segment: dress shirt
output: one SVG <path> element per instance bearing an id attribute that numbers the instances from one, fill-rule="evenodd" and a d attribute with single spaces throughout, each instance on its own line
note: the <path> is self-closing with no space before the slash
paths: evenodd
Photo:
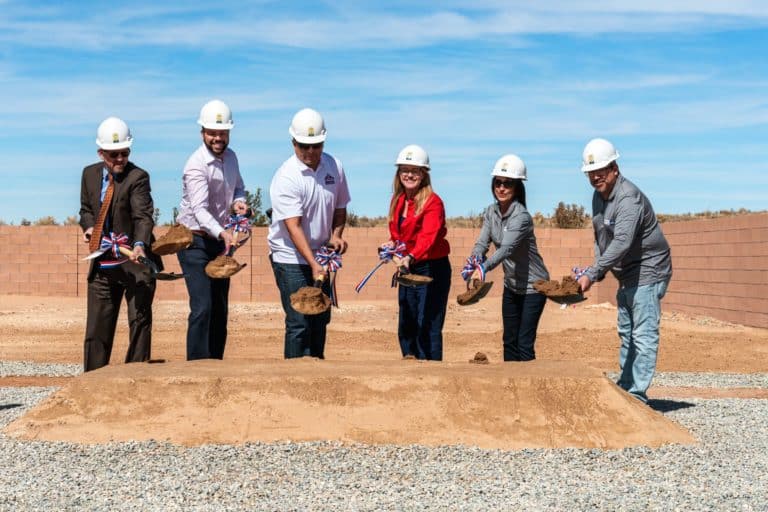
<path id="1" fill-rule="evenodd" d="M 203 230 L 216 239 L 224 229 L 224 225 L 229 221 L 231 205 L 238 200 L 245 201 L 245 189 L 236 155 L 231 149 L 227 148 L 221 157 L 213 155 L 205 145 L 201 145 L 190 157 L 184 167 L 182 197 L 177 222 L 193 230 Z"/>

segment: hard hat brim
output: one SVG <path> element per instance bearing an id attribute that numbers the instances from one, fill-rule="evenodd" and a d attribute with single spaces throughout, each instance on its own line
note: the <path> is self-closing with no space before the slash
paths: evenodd
<path id="1" fill-rule="evenodd" d="M 427 169 L 429 171 L 431 168 L 429 164 L 424 165 L 422 164 L 418 164 L 411 161 L 398 161 L 395 163 L 395 167 L 397 167 L 401 165 L 406 165 L 423 168 Z"/>
<path id="2" fill-rule="evenodd" d="M 199 125 L 206 129 L 217 130 L 230 130 L 234 127 L 234 123 L 205 123 L 199 120 L 198 121 Z"/>
<path id="3" fill-rule="evenodd" d="M 617 160 L 619 157 L 617 154 L 616 157 L 606 161 L 596 162 L 592 164 L 583 164 L 581 168 L 582 172 L 586 173 L 602 169 L 608 166 L 613 162 Z"/>
<path id="4" fill-rule="evenodd" d="M 131 139 L 125 141 L 114 143 L 103 143 L 96 138 L 96 143 L 99 148 L 105 150 L 114 150 L 130 148 L 132 145 L 133 140 Z"/>
<path id="5" fill-rule="evenodd" d="M 316 144 L 324 142 L 326 139 L 326 133 L 324 129 L 319 135 L 313 136 L 304 136 L 296 134 L 292 128 L 293 127 L 289 127 L 288 131 L 291 136 L 296 142 L 304 144 Z"/>
<path id="6" fill-rule="evenodd" d="M 502 177 L 512 179 L 519 179 L 525 181 L 527 180 L 527 174 L 515 176 L 513 173 L 506 173 L 502 171 L 498 170 L 493 170 L 491 174 L 491 177 Z"/>

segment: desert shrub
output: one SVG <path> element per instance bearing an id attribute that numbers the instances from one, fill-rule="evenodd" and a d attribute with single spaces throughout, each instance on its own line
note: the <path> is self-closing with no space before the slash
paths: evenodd
<path id="1" fill-rule="evenodd" d="M 46 216 L 38 219 L 34 222 L 34 225 L 39 226 L 54 226 L 59 224 L 53 216 Z"/>
<path id="2" fill-rule="evenodd" d="M 555 223 L 558 228 L 569 229 L 574 229 L 586 227 L 589 225 L 590 216 L 586 214 L 583 206 L 573 204 L 567 205 L 561 201 L 555 210 L 554 215 Z"/>

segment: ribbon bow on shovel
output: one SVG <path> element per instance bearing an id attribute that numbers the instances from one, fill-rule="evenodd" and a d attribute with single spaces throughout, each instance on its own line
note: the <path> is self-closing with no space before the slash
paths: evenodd
<path id="1" fill-rule="evenodd" d="M 341 255 L 336 252 L 332 247 L 324 246 L 317 251 L 314 259 L 329 273 L 330 289 L 330 295 L 331 305 L 338 308 L 338 296 L 335 283 L 336 277 L 336 273 L 342 266 L 342 262 Z"/>
<path id="2" fill-rule="evenodd" d="M 466 263 L 461 272 L 461 276 L 467 283 L 467 291 L 457 296 L 457 303 L 462 306 L 476 303 L 481 299 L 486 296 L 494 283 L 485 281 L 486 276 L 484 264 L 485 260 L 485 256 L 471 255 L 466 261 Z M 480 279 L 471 279 L 476 272 L 480 275 Z"/>
<path id="3" fill-rule="evenodd" d="M 380 260 L 376 266 L 362 278 L 360 282 L 355 287 L 355 289 L 358 294 L 371 278 L 376 271 L 382 266 L 392 261 L 394 257 L 402 258 L 405 254 L 406 250 L 406 244 L 398 240 L 391 244 L 385 244 L 379 247 L 378 251 L 379 259 Z"/>
<path id="4" fill-rule="evenodd" d="M 223 279 L 231 277 L 244 268 L 247 264 L 241 264 L 233 258 L 234 251 L 250 238 L 250 218 L 245 215 L 230 215 L 230 221 L 225 225 L 225 229 L 231 229 L 233 241 L 229 247 L 225 247 L 224 252 L 208 263 L 205 268 L 206 275 L 214 279 Z"/>
<path id="5" fill-rule="evenodd" d="M 102 238 L 99 249 L 85 257 L 84 260 L 89 260 L 94 259 L 110 251 L 114 259 L 101 261 L 99 264 L 100 268 L 114 268 L 127 262 L 134 254 L 130 248 L 128 235 L 111 232 L 107 235 L 105 234 Z M 152 278 L 159 280 L 175 280 L 184 277 L 183 274 L 168 273 L 160 272 L 155 262 L 143 256 L 138 256 L 138 262 L 147 268 Z"/>

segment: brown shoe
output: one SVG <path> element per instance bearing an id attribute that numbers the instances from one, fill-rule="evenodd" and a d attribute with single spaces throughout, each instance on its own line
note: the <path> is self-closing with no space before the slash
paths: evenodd
<path id="1" fill-rule="evenodd" d="M 416 358 L 416 356 L 412 354 L 408 354 L 403 357 L 403 360 L 415 360 Z"/>

